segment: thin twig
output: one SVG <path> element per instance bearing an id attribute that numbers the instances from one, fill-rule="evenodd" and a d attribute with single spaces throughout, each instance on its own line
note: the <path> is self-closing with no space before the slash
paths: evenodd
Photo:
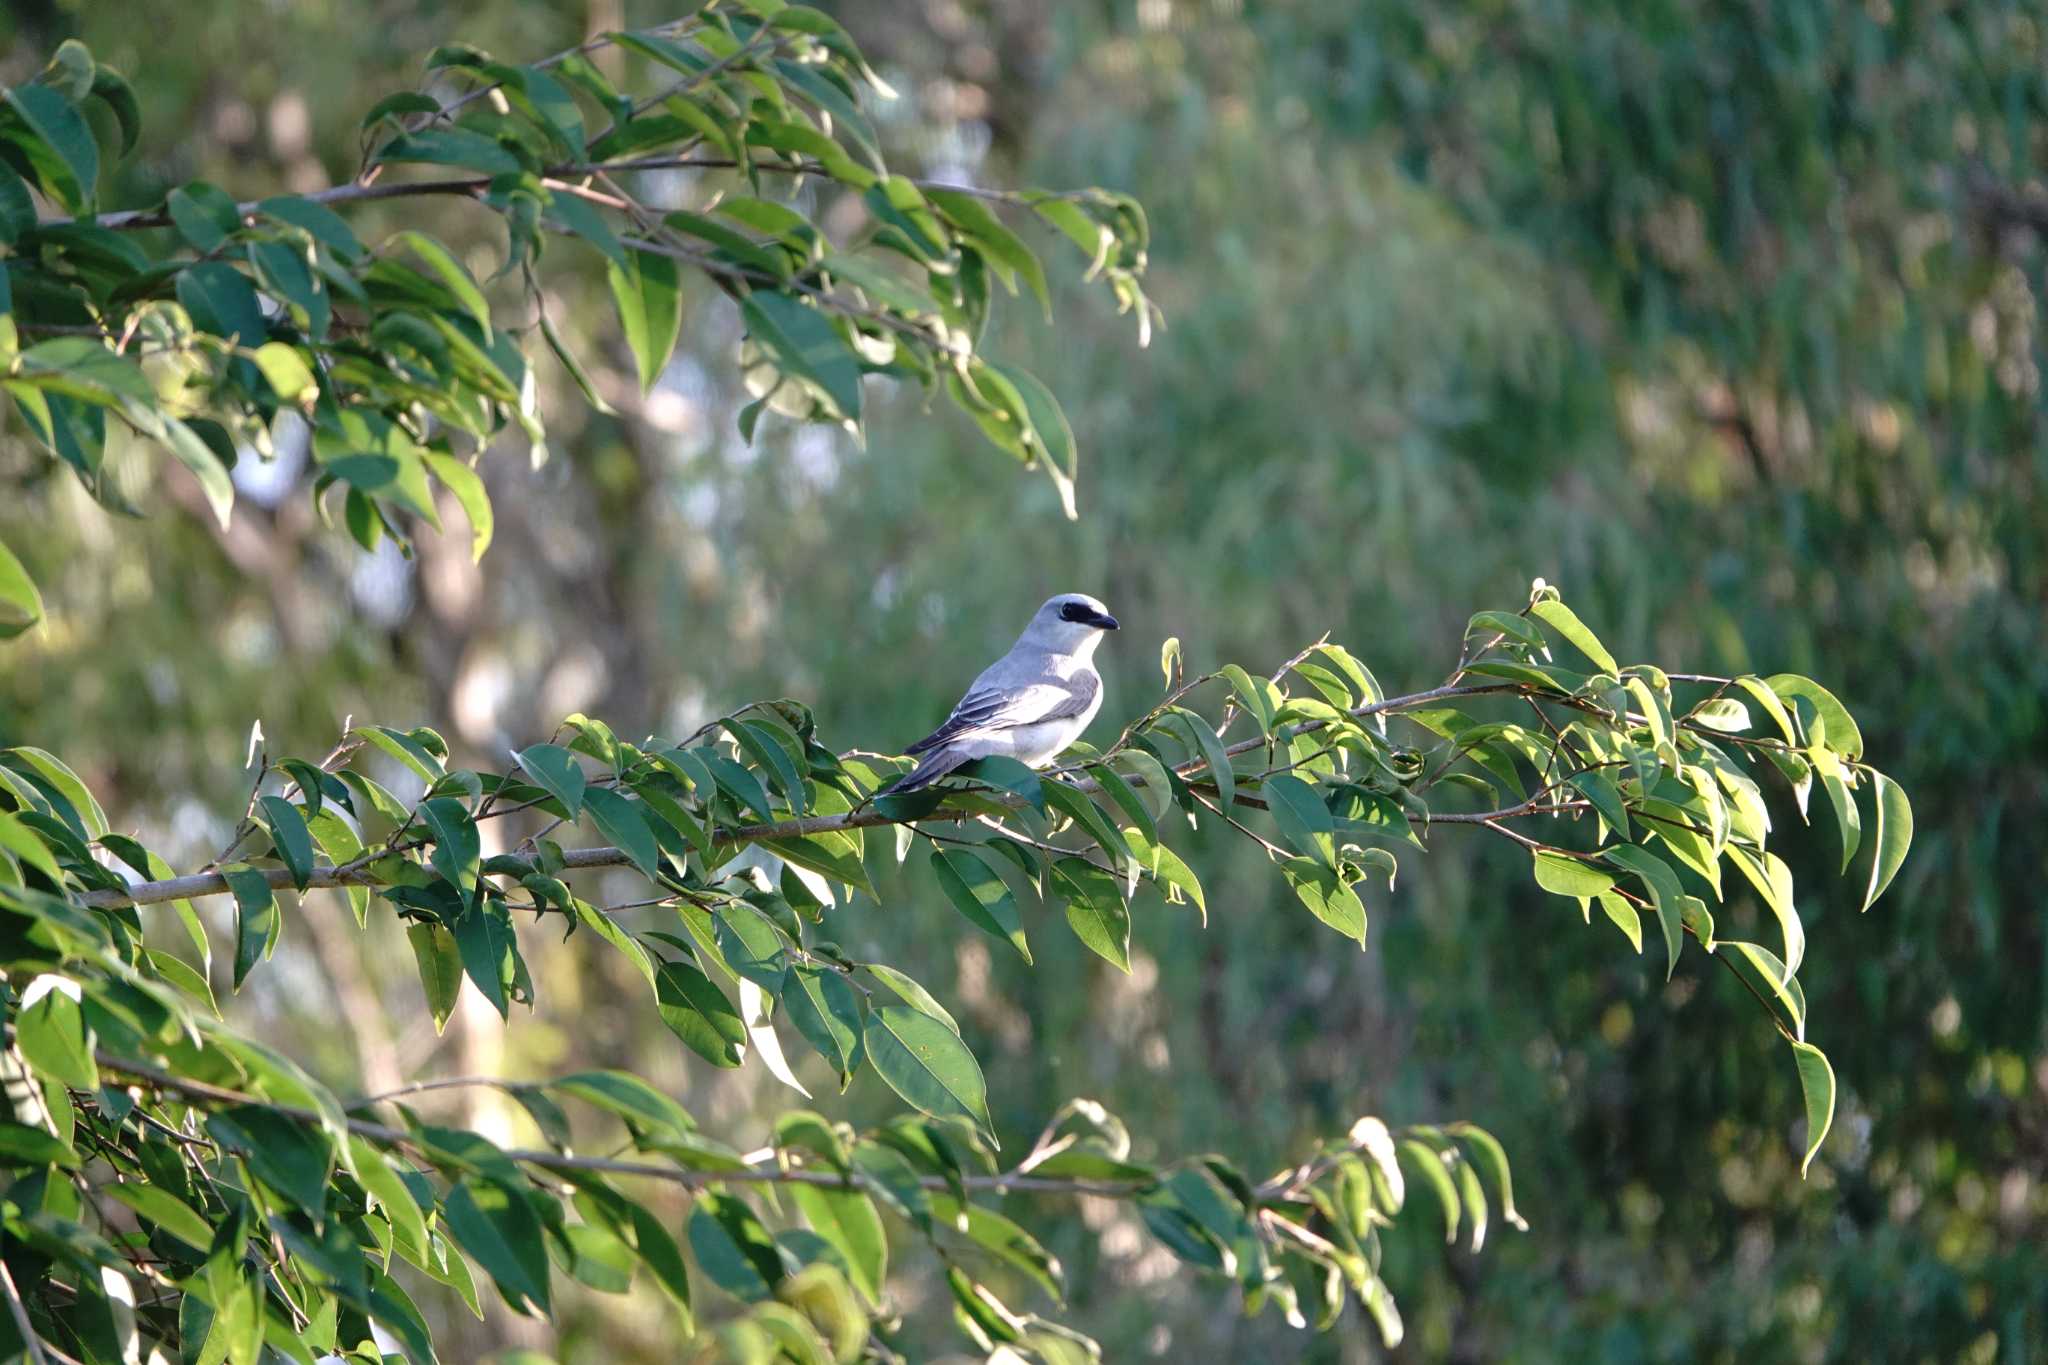
<path id="1" fill-rule="evenodd" d="M 0 1261 L 0 1289 L 4 1289 L 10 1310 L 24 1343 L 28 1358 L 37 1365 L 49 1365 L 43 1344 L 28 1315 L 26 1306 L 4 1261 Z"/>

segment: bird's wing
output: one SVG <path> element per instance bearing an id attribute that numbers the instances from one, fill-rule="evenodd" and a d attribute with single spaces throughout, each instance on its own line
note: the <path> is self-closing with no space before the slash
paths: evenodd
<path id="1" fill-rule="evenodd" d="M 904 751 L 914 756 L 956 740 L 1049 722 L 1082 714 L 1094 701 L 1101 687 L 1100 678 L 1090 669 L 1070 678 L 1047 677 L 1021 686 L 976 688 L 968 693 L 939 728 Z"/>

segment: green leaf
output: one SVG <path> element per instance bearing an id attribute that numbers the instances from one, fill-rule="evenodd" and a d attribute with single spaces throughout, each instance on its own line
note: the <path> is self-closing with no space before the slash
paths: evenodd
<path id="1" fill-rule="evenodd" d="M 1795 674 L 1777 674 L 1765 680 L 1766 685 L 1782 700 L 1803 700 L 1809 704 L 1820 730 L 1819 734 L 1809 733 L 1806 741 L 1811 745 L 1821 745 L 1852 762 L 1860 758 L 1864 749 L 1860 730 L 1846 708 L 1832 693 L 1812 680 Z"/>
<path id="2" fill-rule="evenodd" d="M 938 1021 L 957 1035 L 960 1029 L 953 1017 L 927 990 L 909 976 L 886 964 L 876 962 L 864 964 L 867 970 L 912 1008 Z"/>
<path id="3" fill-rule="evenodd" d="M 1840 759 L 1830 750 L 1817 745 L 1806 752 L 1812 767 L 1821 777 L 1822 785 L 1835 815 L 1841 853 L 1841 869 L 1845 874 L 1861 842 L 1861 822 L 1856 800 L 1845 779 Z"/>
<path id="4" fill-rule="evenodd" d="M 842 1078 L 842 1089 L 858 1064 L 861 1053 L 862 1016 L 858 998 L 844 976 L 838 971 L 793 965 L 787 968 L 780 994 L 786 1013 L 801 1035 L 830 1063 Z"/>
<path id="5" fill-rule="evenodd" d="M 439 760 L 408 733 L 386 726 L 360 726 L 350 730 L 350 737 L 363 739 L 408 767 L 430 786 L 443 775 L 444 770 Z"/>
<path id="6" fill-rule="evenodd" d="M 525 1315 L 547 1315 L 550 1311 L 548 1259 L 545 1248 L 545 1230 L 526 1196 L 499 1184 L 473 1176 L 463 1176 L 450 1191 L 443 1204 L 445 1224 L 462 1250 L 491 1276 L 514 1309 Z"/>
<path id="7" fill-rule="evenodd" d="M 1083 944 L 1128 975 L 1130 970 L 1131 919 L 1121 886 L 1110 874 L 1080 858 L 1057 859 L 1050 868 L 1051 884 L 1063 902 L 1068 923 Z"/>
<path id="8" fill-rule="evenodd" d="M 1605 772 L 1585 771 L 1572 775 L 1570 785 L 1589 801 L 1615 836 L 1624 840 L 1629 837 L 1630 827 L 1625 805 L 1619 789 L 1613 780 Z"/>
<path id="9" fill-rule="evenodd" d="M 425 995 L 438 1034 L 444 1029 L 459 993 L 463 972 L 460 952 L 452 933 L 439 923 L 418 922 L 408 926 L 406 930 Z"/>
<path id="10" fill-rule="evenodd" d="M 887 1270 L 887 1243 L 882 1224 L 870 1197 L 858 1189 L 836 1188 L 800 1183 L 791 1190 L 794 1201 L 811 1228 L 843 1257 L 850 1279 L 870 1305 L 879 1305 Z"/>
<path id="11" fill-rule="evenodd" d="M 1045 781 L 1042 788 L 1048 804 L 1088 833 L 1112 866 L 1119 866 L 1127 861 L 1128 851 L 1119 831 L 1109 820 L 1098 805 L 1069 783 L 1058 779 Z"/>
<path id="12" fill-rule="evenodd" d="M 435 476 L 455 497 L 470 524 L 472 563 L 480 562 L 492 541 L 494 533 L 494 513 L 482 478 L 467 464 L 455 457 L 431 450 L 423 450 L 422 456 Z"/>
<path id="13" fill-rule="evenodd" d="M 516 938 L 507 913 L 496 900 L 488 900 L 465 911 L 455 922 L 452 929 L 465 972 L 502 1019 L 509 1017 L 509 983 L 516 982 L 518 970 Z"/>
<path id="14" fill-rule="evenodd" d="M 269 956 L 281 932 L 281 919 L 273 893 L 263 873 L 246 867 L 223 869 L 223 875 L 235 897 L 237 910 L 237 928 L 232 987 L 238 991 L 256 962 Z"/>
<path id="15" fill-rule="evenodd" d="M 1505 1150 L 1493 1135 L 1471 1123 L 1460 1121 L 1445 1125 L 1446 1132 L 1461 1139 L 1470 1151 L 1477 1154 L 1478 1164 L 1484 1165 L 1495 1182 L 1504 1219 L 1518 1230 L 1527 1231 L 1529 1225 L 1516 1209 L 1513 1196 L 1511 1172 Z"/>
<path id="16" fill-rule="evenodd" d="M 1140 868 L 1163 889 L 1169 903 L 1179 903 L 1184 896 L 1195 903 L 1206 927 L 1206 901 L 1200 881 L 1178 854 L 1161 844 L 1152 842 L 1133 827 L 1123 831 L 1126 844 Z"/>
<path id="17" fill-rule="evenodd" d="M 383 1210 L 402 1243 L 424 1249 L 428 1246 L 428 1235 L 421 1211 L 399 1173 L 381 1152 L 359 1137 L 350 1136 L 349 1146 L 354 1176 L 377 1207 Z"/>
<path id="18" fill-rule="evenodd" d="M 1287 841 L 1300 854 L 1334 869 L 1336 865 L 1334 820 L 1327 805 L 1311 785 L 1292 774 L 1281 773 L 1267 779 L 1261 790 L 1268 802 L 1269 810 Z"/>
<path id="19" fill-rule="evenodd" d="M 43 873 L 56 886 L 63 886 L 63 874 L 58 863 L 41 837 L 9 813 L 0 810 L 0 850 L 10 853 Z"/>
<path id="20" fill-rule="evenodd" d="M 1015 948 L 1028 966 L 1032 960 L 1015 898 L 1000 877 L 978 857 L 965 850 L 934 850 L 930 856 L 931 867 L 943 891 L 957 910 L 974 925 Z"/>
<path id="21" fill-rule="evenodd" d="M 1668 956 L 1667 981 L 1675 968 L 1682 942 L 1682 909 L 1684 896 L 1675 872 L 1660 858 L 1637 845 L 1620 843 L 1602 851 L 1610 862 L 1635 874 L 1651 894 L 1666 943 Z"/>
<path id="22" fill-rule="evenodd" d="M 1798 746 L 1800 741 L 1797 731 L 1779 696 L 1760 678 L 1753 675 L 1736 677 L 1735 682 L 1744 689 L 1773 720 L 1786 743 Z"/>
<path id="23" fill-rule="evenodd" d="M 904 1100 L 923 1113 L 939 1117 L 957 1115 L 969 1119 L 994 1143 L 995 1139 L 987 1105 L 985 1083 L 977 1061 L 956 1032 L 924 1012 L 902 1005 L 882 1005 L 869 1015 L 863 1041 L 877 1072 Z"/>
<path id="24" fill-rule="evenodd" d="M 205 1219 L 174 1194 L 158 1185 L 130 1181 L 98 1185 L 97 1193 L 118 1201 L 137 1213 L 144 1220 L 157 1226 L 202 1254 L 209 1251 L 214 1241 L 214 1232 Z"/>
<path id="25" fill-rule="evenodd" d="M 1598 639 L 1561 600 L 1545 599 L 1532 603 L 1530 613 L 1548 624 L 1591 661 L 1601 672 L 1614 674 L 1619 672 L 1619 667 L 1612 655 Z"/>
<path id="26" fill-rule="evenodd" d="M 1803 1041 L 1806 1016 L 1806 1005 L 1803 988 L 1779 958 L 1761 945 L 1735 940 L 1723 940 L 1717 945 L 1721 951 L 1717 954 L 1767 1005 L 1783 1011 L 1790 1024 L 1791 1037 Z"/>
<path id="27" fill-rule="evenodd" d="M 242 230 L 242 209 L 224 189 L 199 179 L 170 192 L 163 202 L 179 232 L 201 254 L 218 251 L 228 238 Z"/>
<path id="28" fill-rule="evenodd" d="M 1801 1165 L 1802 1179 L 1807 1173 L 1813 1159 L 1831 1128 L 1836 1096 L 1836 1084 L 1830 1062 L 1818 1048 L 1799 1040 L 1792 1040 L 1807 1118 L 1807 1142 Z"/>
<path id="29" fill-rule="evenodd" d="M 1444 1162 L 1436 1150 L 1415 1139 L 1404 1139 L 1398 1143 L 1398 1153 L 1408 1159 L 1408 1164 L 1419 1171 L 1437 1198 L 1445 1218 L 1447 1243 L 1455 1242 L 1461 1214 L 1461 1203 Z"/>
<path id="30" fill-rule="evenodd" d="M 682 1106 L 638 1077 L 619 1071 L 584 1071 L 565 1076 L 552 1083 L 552 1088 L 597 1106 L 623 1119 L 635 1132 L 664 1139 L 679 1137 L 694 1132 L 694 1121 Z"/>
<path id="31" fill-rule="evenodd" d="M 989 368 L 1008 380 L 1022 400 L 1031 427 L 1027 434 L 1032 451 L 1041 458 L 1061 500 L 1064 513 L 1069 520 L 1077 520 L 1076 483 L 1078 476 L 1078 448 L 1070 423 L 1049 387 L 1035 375 L 1020 367 L 989 362 Z"/>
<path id="32" fill-rule="evenodd" d="M 205 1121 L 206 1134 L 223 1147 L 239 1155 L 255 1175 L 276 1192 L 316 1217 L 324 1206 L 335 1157 L 324 1130 L 263 1105 L 240 1105 L 211 1115 Z"/>
<path id="33" fill-rule="evenodd" d="M 584 771 L 570 750 L 556 744 L 536 744 L 516 753 L 515 758 L 519 765 L 535 782 L 558 800 L 570 818 L 575 818 L 581 810 L 586 784 Z"/>
<path id="34" fill-rule="evenodd" d="M 742 1064 L 748 1031 L 736 1008 L 713 981 L 693 964 L 678 960 L 663 962 L 656 973 L 657 1008 L 665 1024 L 691 1049 L 718 1067 L 732 1068 Z"/>
<path id="35" fill-rule="evenodd" d="M 371 159 L 373 163 L 406 162 L 448 165 L 477 170 L 490 175 L 519 174 L 525 169 L 518 157 L 496 140 L 461 128 L 430 128 L 421 131 L 401 134 L 379 148 Z"/>
<path id="36" fill-rule="evenodd" d="M 998 755 L 978 759 L 959 770 L 961 775 L 1018 796 L 1043 814 L 1047 809 L 1042 780 L 1036 772 L 1016 759 Z"/>
<path id="37" fill-rule="evenodd" d="M 433 866 L 467 905 L 475 905 L 481 850 L 480 833 L 468 810 L 459 799 L 443 796 L 423 801 L 418 808 L 418 815 L 432 833 L 435 843 L 430 855 Z"/>
<path id="38" fill-rule="evenodd" d="M 861 405 L 860 371 L 857 356 L 829 320 L 819 311 L 786 294 L 756 289 L 742 300 L 741 309 L 750 336 L 770 353 L 782 373 L 802 379 L 821 392 L 838 418 L 858 421 Z"/>
<path id="39" fill-rule="evenodd" d="M 1598 896 L 1599 903 L 1612 922 L 1622 931 L 1638 954 L 1642 952 L 1642 935 L 1640 917 L 1634 906 L 1619 895 L 1609 892 Z"/>
<path id="40" fill-rule="evenodd" d="M 1344 882 L 1335 868 L 1311 858 L 1290 858 L 1281 863 L 1281 872 L 1303 904 L 1321 921 L 1365 947 L 1367 934 L 1367 916 L 1362 902 L 1350 885 Z"/>
<path id="41" fill-rule="evenodd" d="M 1789 868 L 1777 854 L 1768 851 L 1756 852 L 1739 845 L 1731 844 L 1726 855 L 1753 885 L 1779 922 L 1785 945 L 1785 975 L 1795 974 L 1803 958 L 1805 945 L 1803 925 L 1795 905 L 1792 875 Z"/>
<path id="42" fill-rule="evenodd" d="M 17 1166 L 40 1165 L 57 1165 L 74 1170 L 81 1164 L 79 1156 L 70 1144 L 41 1128 L 33 1127 L 11 1120 L 0 1120 L 0 1165 Z M 99 1187 L 103 1193 L 111 1193 L 124 1189 L 152 1188 L 116 1185 Z M 210 1235 L 198 1245 L 203 1250 L 210 1245 Z"/>
<path id="43" fill-rule="evenodd" d="M 260 800 L 277 854 L 285 864 L 295 886 L 302 891 L 306 889 L 314 863 L 314 847 L 312 837 L 299 808 L 277 795 L 266 795 Z"/>
<path id="44" fill-rule="evenodd" d="M 1903 790 L 1889 778 L 1873 769 L 1870 773 L 1874 786 L 1874 853 L 1870 876 L 1861 908 L 1865 912 L 1887 889 L 1906 857 L 1913 834 L 1913 816 L 1909 800 Z"/>
<path id="45" fill-rule="evenodd" d="M 786 1273 L 780 1249 L 744 1201 L 730 1195 L 707 1191 L 696 1198 L 688 1224 L 689 1241 L 702 1270 L 721 1288 L 746 1302 L 757 1302 L 769 1298 Z"/>
<path id="46" fill-rule="evenodd" d="M 253 359 L 274 392 L 288 403 L 307 406 L 317 399 L 319 390 L 315 375 L 297 347 L 282 341 L 271 341 L 257 347 Z"/>
<path id="47" fill-rule="evenodd" d="M 71 768 L 45 749 L 21 744 L 5 752 L 25 761 L 46 781 L 60 793 L 76 812 L 84 834 L 91 839 L 106 836 L 109 828 L 104 811 L 84 783 Z"/>
<path id="48" fill-rule="evenodd" d="M 67 980 L 44 977 L 49 986 L 39 998 L 18 1012 L 14 1026 L 15 1041 L 29 1066 L 52 1082 L 77 1090 L 92 1091 L 99 1088 L 99 1075 L 80 1004 L 73 994 L 78 988 Z"/>
<path id="49" fill-rule="evenodd" d="M 680 291 L 677 261 L 663 255 L 633 249 L 627 267 L 609 263 L 607 275 L 625 338 L 635 358 L 643 393 L 647 393 L 666 366 L 678 338 L 680 326 Z"/>
<path id="50" fill-rule="evenodd" d="M 584 794 L 584 806 L 603 835 L 613 844 L 622 849 L 634 866 L 652 880 L 660 875 L 658 843 L 640 804 L 611 788 L 589 787 Z"/>
<path id="51" fill-rule="evenodd" d="M 87 123 L 74 106 L 55 90 L 40 84 L 18 84 L 5 88 L 4 97 L 20 124 L 0 125 L 0 135 L 20 148 L 45 193 L 72 214 L 86 213 L 95 198 L 99 167 L 98 146 Z"/>
<path id="52" fill-rule="evenodd" d="M 1176 706 L 1168 709 L 1167 714 L 1177 720 L 1189 738 L 1190 744 L 1202 755 L 1210 777 L 1218 789 L 1218 805 L 1227 813 L 1234 803 L 1235 795 L 1234 778 L 1229 758 L 1219 737 L 1200 715 L 1184 708 Z"/>
<path id="53" fill-rule="evenodd" d="M 448 247 L 433 237 L 414 230 L 404 230 L 392 235 L 391 242 L 401 242 L 424 260 L 480 327 L 487 345 L 492 335 L 491 315 L 489 306 L 473 276 Z"/>
<path id="54" fill-rule="evenodd" d="M 14 638 L 31 628 L 42 618 L 44 609 L 38 589 L 22 564 L 4 542 L 0 540 L 0 639 Z"/>
<path id="55" fill-rule="evenodd" d="M 1534 878 L 1543 890 L 1583 901 L 1611 890 L 1615 883 L 1612 876 L 1578 859 L 1546 850 L 1533 850 Z"/>

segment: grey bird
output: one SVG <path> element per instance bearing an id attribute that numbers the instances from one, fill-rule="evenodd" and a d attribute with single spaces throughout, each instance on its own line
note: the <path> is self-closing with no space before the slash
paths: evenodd
<path id="1" fill-rule="evenodd" d="M 1091 660 L 1106 631 L 1118 630 L 1118 623 L 1099 600 L 1084 594 L 1061 594 L 1041 605 L 1012 648 L 980 674 L 941 727 L 905 750 L 918 758 L 914 769 L 877 794 L 916 792 L 977 758 L 1009 756 L 1035 768 L 1048 763 L 1083 733 L 1099 709 L 1102 697 L 1101 679 Z"/>

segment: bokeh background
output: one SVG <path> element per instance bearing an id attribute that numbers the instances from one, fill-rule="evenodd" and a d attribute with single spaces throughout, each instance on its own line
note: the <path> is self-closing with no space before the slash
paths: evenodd
<path id="1" fill-rule="evenodd" d="M 1796 1073 L 1759 1011 L 1697 953 L 1670 980 L 1538 892 L 1514 852 L 1445 834 L 1372 904 L 1372 951 L 1335 952 L 1250 850 L 1219 840 L 1195 849 L 1213 909 L 1206 932 L 1163 912 L 1140 917 L 1131 979 L 1046 932 L 1036 971 L 991 956 L 927 885 L 891 880 L 861 930 L 950 1001 L 986 1065 L 1000 1131 L 1023 1141 L 1070 1094 L 1105 1099 L 1158 1154 L 1214 1149 L 1274 1167 L 1362 1113 L 1486 1122 L 1511 1150 L 1531 1232 L 1447 1251 L 1423 1218 L 1390 1243 L 1388 1274 L 1410 1321 L 1401 1360 L 2023 1361 L 2048 1355 L 2048 742 L 2048 501 L 2040 301 L 2048 282 L 2048 9 L 2018 0 L 1482 0 L 859 0 L 831 5 L 902 93 L 879 113 L 899 169 L 984 183 L 1103 184 L 1138 194 L 1155 226 L 1149 287 L 1166 315 L 1149 348 L 1071 269 L 1058 276 L 1057 326 L 1010 307 L 1000 347 L 1053 385 L 1082 440 L 1082 517 L 912 392 L 876 409 L 865 444 L 768 420 L 752 448 L 737 436 L 736 317 L 707 289 L 686 312 L 682 348 L 651 398 L 639 399 L 591 254 L 549 258 L 556 309 L 621 416 L 591 415 L 550 367 L 553 460 L 532 470 L 521 442 L 487 460 L 498 540 L 479 571 L 460 527 L 409 561 L 363 555 L 313 515 L 295 459 L 244 465 L 234 526 L 217 533 L 176 465 L 137 450 L 122 464 L 156 514 L 115 520 L 9 431 L 0 432 L 0 533 L 44 584 L 51 623 L 0 653 L 0 741 L 60 749 L 126 826 L 185 866 L 216 852 L 241 804 L 247 731 L 260 717 L 274 753 L 321 754 L 349 716 L 437 727 L 485 761 L 582 709 L 628 733 L 675 732 L 760 695 L 808 698 L 836 746 L 893 749 L 922 732 L 1046 594 L 1095 591 L 1127 624 L 1105 650 L 1108 726 L 1156 694 L 1158 640 L 1179 635 L 1193 663 L 1274 664 L 1327 628 L 1399 691 L 1441 678 L 1472 609 L 1518 605 L 1541 574 L 1624 656 L 1710 671 L 1795 669 L 1825 680 L 1861 718 L 1873 761 L 1912 793 L 1920 832 L 1895 890 L 1858 918 L 1824 823 L 1789 847 L 1813 946 L 1802 978 L 1843 1089 L 1834 1134 L 1802 1184 Z M 653 1 L 15 0 L 0 21 L 0 72 L 19 80 L 67 35 L 131 74 L 150 123 L 114 200 L 139 205 L 196 176 L 246 197 L 351 175 L 360 114 L 451 38 L 526 57 L 671 13 Z M 232 1014 L 349 1092 L 434 1075 L 620 1065 L 650 1076 L 743 1146 L 787 1095 L 757 1067 L 711 1079 L 582 940 L 532 948 L 541 1001 L 506 1027 L 474 999 L 435 1037 L 400 935 L 313 896 Z M 1325 1339 L 1237 1315 L 1234 1294 L 1179 1273 L 1126 1215 L 1086 1206 L 1081 1224 L 1017 1202 L 1070 1267 L 1073 1316 L 1119 1360 L 1372 1360 L 1380 1354 L 1360 1317 Z M 451 1359 L 527 1343 L 580 1363 L 673 1358 L 658 1304 L 587 1297 L 545 1338 L 498 1309 L 480 1325 L 439 1299 Z M 418 213 L 492 265 L 485 215 L 423 203 L 357 218 L 366 239 Z M 906 1254 L 894 1290 L 946 1350 L 944 1288 Z M 462 1091 L 431 1111 L 514 1135 L 523 1119 Z M 860 1120 L 894 1107 L 864 1084 L 824 1107 Z"/>

